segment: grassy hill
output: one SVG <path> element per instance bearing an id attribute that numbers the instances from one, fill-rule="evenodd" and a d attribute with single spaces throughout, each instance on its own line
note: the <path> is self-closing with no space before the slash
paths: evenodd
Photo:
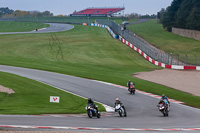
<path id="1" fill-rule="evenodd" d="M 197 57 L 197 64 L 200 65 L 200 41 L 195 40 L 190 38 L 184 37 L 168 32 L 164 29 L 163 28 L 161 24 L 157 23 L 157 21 L 155 20 L 150 20 L 150 21 L 143 23 L 132 25 L 128 25 L 127 28 L 131 30 L 133 32 L 137 34 L 153 45 L 162 50 L 168 53 L 172 53 L 175 56 L 179 55 L 180 58 L 182 58 L 182 60 L 186 60 L 186 53 L 188 57 L 188 60 L 192 60 L 189 62 L 194 63 L 195 63 L 195 54 Z"/>

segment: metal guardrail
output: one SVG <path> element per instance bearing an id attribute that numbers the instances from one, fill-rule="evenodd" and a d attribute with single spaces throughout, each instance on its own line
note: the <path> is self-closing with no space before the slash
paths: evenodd
<path id="1" fill-rule="evenodd" d="M 150 57 L 155 60 L 162 63 L 170 65 L 189 65 L 196 65 L 194 66 L 200 65 L 200 57 L 195 55 L 195 56 L 180 54 L 182 55 L 178 54 L 167 53 L 153 46 L 149 43 L 137 35 L 128 30 L 129 29 L 122 30 L 122 26 L 117 24 L 114 22 L 110 20 L 98 19 L 97 21 L 99 24 L 108 25 L 115 34 L 119 36 L 119 35 L 123 37 L 126 40 L 134 45 L 145 53 Z M 144 22 L 143 19 L 142 22 Z"/>

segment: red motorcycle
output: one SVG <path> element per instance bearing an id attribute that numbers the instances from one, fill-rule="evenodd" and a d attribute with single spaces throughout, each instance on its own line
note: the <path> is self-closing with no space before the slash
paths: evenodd
<path id="1" fill-rule="evenodd" d="M 131 85 L 130 83 L 130 88 L 127 90 L 131 93 L 129 94 L 135 94 L 135 87 L 133 83 Z"/>
<path id="2" fill-rule="evenodd" d="M 164 116 L 164 117 L 168 116 L 169 110 L 169 108 L 167 104 L 166 105 L 166 101 L 160 101 L 157 106 L 159 110 Z"/>

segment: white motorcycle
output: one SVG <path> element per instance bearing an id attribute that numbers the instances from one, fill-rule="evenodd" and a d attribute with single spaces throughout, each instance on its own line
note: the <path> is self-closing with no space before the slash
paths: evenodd
<path id="1" fill-rule="evenodd" d="M 119 104 L 118 103 L 115 107 L 115 111 L 119 113 L 120 117 L 124 116 L 125 118 L 127 115 L 126 110 L 124 110 L 124 108 Z"/>

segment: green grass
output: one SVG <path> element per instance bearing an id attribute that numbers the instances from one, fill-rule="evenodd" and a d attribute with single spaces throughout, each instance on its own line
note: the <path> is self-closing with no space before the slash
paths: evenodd
<path id="1" fill-rule="evenodd" d="M 171 53 L 175 55 L 175 54 L 184 55 L 188 54 L 188 56 L 192 56 L 196 55 L 200 57 L 200 42 L 196 40 L 190 38 L 184 37 L 168 32 L 164 29 L 163 28 L 161 24 L 157 23 L 157 21 L 155 20 L 150 20 L 150 21 L 143 23 L 132 25 L 127 26 L 127 28 L 134 32 L 155 46 L 167 52 L 167 53 Z"/>
<path id="2" fill-rule="evenodd" d="M 87 99 L 84 99 L 71 94 L 60 90 L 39 82 L 29 79 L 15 75 L 6 73 L 0 72 L 0 84 L 6 87 L 11 88 L 17 93 L 15 93 L 7 95 L 7 93 L 0 93 L 0 114 L 38 114 L 57 113 L 81 113 L 86 112 L 85 107 L 87 103 Z M 60 103 L 50 103 L 50 96 L 59 96 L 60 98 Z M 102 105 L 96 104 L 99 105 L 99 110 L 104 111 L 104 107 L 100 106 Z"/>
<path id="3" fill-rule="evenodd" d="M 0 21 L 0 32 L 20 32 L 27 31 L 31 31 L 35 30 L 35 28 L 41 29 L 40 28 L 48 27 L 50 25 L 48 24 L 39 23 L 23 22 L 24 23 L 20 22 L 6 21 Z"/>
<path id="4" fill-rule="evenodd" d="M 124 18 L 123 20 L 121 17 L 37 17 L 37 21 L 40 22 L 51 22 L 66 23 L 89 23 L 87 22 L 92 23 L 94 23 L 96 19 L 100 19 L 111 20 L 115 21 L 117 24 L 121 24 L 123 21 L 127 21 L 128 20 Z M 19 18 L 16 20 L 21 21 L 27 21 L 34 22 L 35 20 L 35 18 L 31 17 L 25 17 L 23 18 Z M 131 23 L 137 21 L 136 19 L 130 19 L 129 22 Z"/>
<path id="5" fill-rule="evenodd" d="M 52 34 L 59 39 L 62 49 L 63 59 L 60 51 L 58 46 L 55 41 L 51 38 L 51 34 L 35 34 L 13 35 L 4 35 L 0 36 L 1 41 L 0 46 L 0 59 L 1 57 L 0 63 L 3 64 L 19 66 L 27 67 L 59 72 L 62 73 L 84 77 L 89 77 L 97 79 L 109 79 L 114 75 L 120 77 L 126 73 L 127 70 L 129 77 L 131 77 L 130 74 L 135 72 L 152 70 L 160 68 L 153 65 L 147 61 L 143 60 L 143 57 L 124 45 L 122 45 L 120 41 L 113 39 L 105 29 L 97 27 L 83 26 L 79 26 L 77 24 L 73 30 L 59 33 Z M 103 72 L 109 73 L 106 76 Z M 11 40 L 15 40 L 14 42 Z"/>
<path id="6" fill-rule="evenodd" d="M 126 86 L 125 85 L 129 79 L 135 82 L 137 89 L 142 90 L 156 94 L 160 95 L 164 93 L 166 95 L 170 98 L 182 101 L 191 106 L 200 107 L 200 98 L 157 84 L 146 81 L 132 77 L 131 74 L 139 72 L 149 71 L 162 68 L 156 66 L 152 64 L 147 61 L 141 56 L 133 50 L 123 44 L 118 40 L 113 39 L 109 34 L 106 29 L 97 27 L 75 25 L 75 28 L 69 31 L 61 32 L 57 33 L 41 34 L 5 35 L 0 35 L 0 64 L 24 67 L 45 70 L 60 73 L 104 81 Z M 56 36 L 59 42 L 55 40 Z"/>

